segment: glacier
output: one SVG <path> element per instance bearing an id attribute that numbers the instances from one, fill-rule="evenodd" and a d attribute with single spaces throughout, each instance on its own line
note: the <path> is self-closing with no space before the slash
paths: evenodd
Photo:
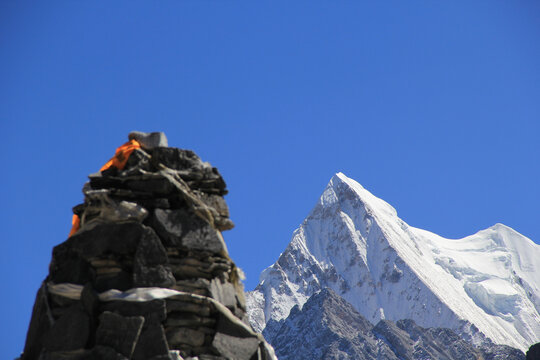
<path id="1" fill-rule="evenodd" d="M 374 324 L 383 319 L 392 320 L 411 319 L 423 327 L 449 327 L 464 339 L 478 345 L 490 340 L 497 344 L 509 345 L 525 351 L 532 344 L 540 340 L 540 246 L 509 227 L 499 224 L 461 239 L 447 239 L 431 232 L 410 226 L 400 219 L 392 206 L 372 194 L 358 183 L 338 172 L 330 181 L 314 208 L 293 235 L 290 243 L 274 264 L 262 272 L 258 286 L 246 296 L 251 325 L 259 332 L 266 327 L 284 320 L 295 305 L 302 307 L 309 297 L 325 288 L 330 288 L 353 305 L 358 312 Z"/>

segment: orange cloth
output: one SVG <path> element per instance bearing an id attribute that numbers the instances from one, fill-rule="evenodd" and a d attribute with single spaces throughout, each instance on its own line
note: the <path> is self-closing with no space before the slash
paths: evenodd
<path id="1" fill-rule="evenodd" d="M 68 237 L 70 237 L 78 231 L 80 227 L 80 219 L 78 215 L 74 214 L 72 218 L 72 227 Z"/>
<path id="2" fill-rule="evenodd" d="M 112 167 L 115 167 L 120 170 L 124 168 L 131 153 L 136 149 L 142 148 L 141 147 L 140 143 L 135 140 L 131 140 L 117 148 L 114 157 L 109 160 L 105 165 L 103 165 L 100 171 L 106 170 Z M 70 232 L 68 237 L 70 237 L 78 231 L 80 227 L 80 219 L 78 215 L 74 214 L 72 218 L 72 228 Z"/>
<path id="3" fill-rule="evenodd" d="M 116 152 L 114 157 L 109 160 L 99 171 L 103 171 L 108 169 L 112 167 L 115 167 L 120 170 L 124 168 L 129 157 L 132 152 L 136 149 L 142 148 L 141 147 L 140 143 L 135 140 L 131 140 L 117 148 Z"/>

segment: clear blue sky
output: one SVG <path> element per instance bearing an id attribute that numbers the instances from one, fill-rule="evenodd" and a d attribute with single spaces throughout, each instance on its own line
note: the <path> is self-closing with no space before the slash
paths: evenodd
<path id="1" fill-rule="evenodd" d="M 48 269 L 52 247 L 65 240 L 70 227 L 71 207 L 82 201 L 81 189 L 87 174 L 97 171 L 132 130 L 166 132 L 171 146 L 191 149 L 220 169 L 229 187 L 228 202 L 236 228 L 224 234 L 232 257 L 247 274 L 246 289 L 255 287 L 260 271 L 273 263 L 289 242 L 292 231 L 301 223 L 334 173 L 342 171 L 394 206 L 407 223 L 456 239 L 501 222 L 540 243 L 540 138 L 540 3 L 536 1 L 248 1 L 25 1 L 5 0 L 0 2 L 0 115 L 2 172 L 1 181 L 1 272 L 3 276 L 0 345 L 2 357 L 14 358 L 22 349 L 35 294 Z"/>

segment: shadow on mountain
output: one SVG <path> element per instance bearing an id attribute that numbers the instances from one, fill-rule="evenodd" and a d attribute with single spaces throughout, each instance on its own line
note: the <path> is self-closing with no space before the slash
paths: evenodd
<path id="1" fill-rule="evenodd" d="M 425 360 L 429 359 L 450 360 L 469 360 L 473 359 L 492 360 L 523 360 L 526 356 L 520 350 L 504 345 L 489 344 L 481 347 L 477 347 L 463 340 L 452 330 L 444 328 L 422 328 L 410 319 L 396 321 L 382 320 L 374 326 L 354 309 L 350 304 L 330 289 L 323 289 L 308 300 L 302 308 L 295 306 L 286 319 L 279 322 L 269 322 L 263 334 L 276 350 L 276 354 L 280 360 L 297 359 L 352 359 L 365 360 L 386 359 Z"/>

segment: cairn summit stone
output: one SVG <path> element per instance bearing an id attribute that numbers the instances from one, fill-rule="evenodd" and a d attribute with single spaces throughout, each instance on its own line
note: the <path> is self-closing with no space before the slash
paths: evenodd
<path id="1" fill-rule="evenodd" d="M 131 140 L 135 140 L 139 142 L 144 149 L 151 149 L 157 147 L 168 147 L 168 140 L 163 132 L 154 132 L 148 133 L 136 131 L 129 132 L 128 139 Z"/>

